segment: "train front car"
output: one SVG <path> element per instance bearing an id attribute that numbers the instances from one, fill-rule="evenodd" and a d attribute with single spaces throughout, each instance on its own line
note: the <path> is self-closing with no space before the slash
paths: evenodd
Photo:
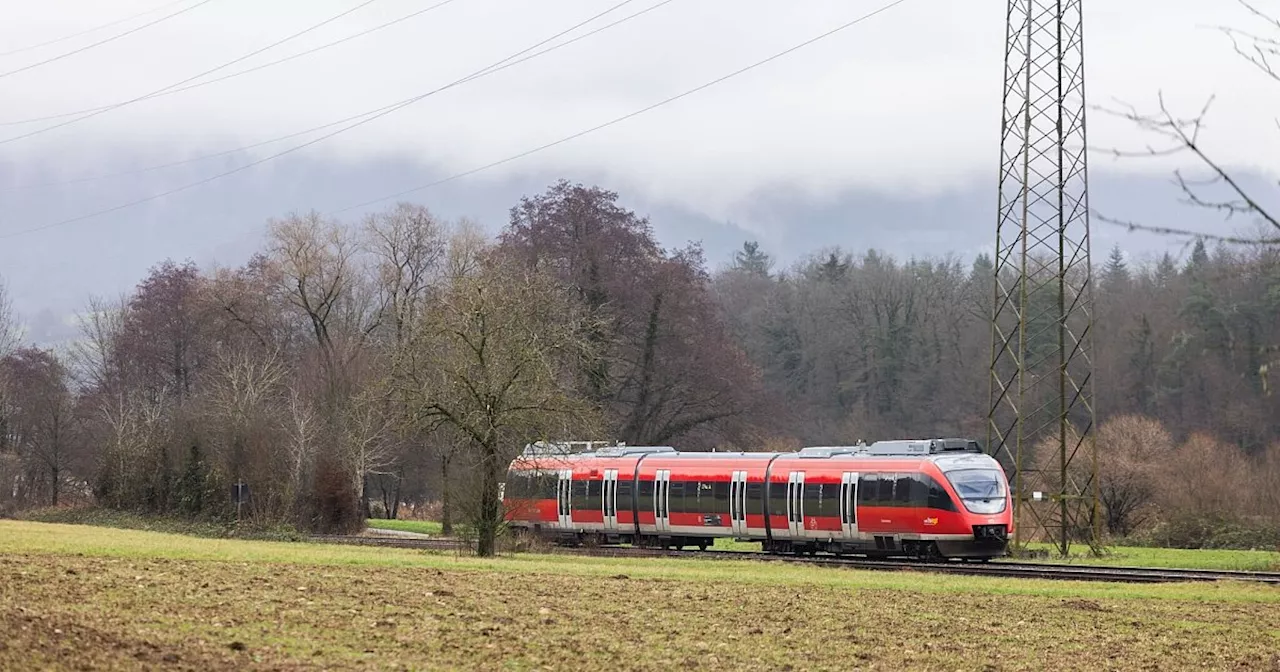
<path id="1" fill-rule="evenodd" d="M 936 452 L 930 461 L 937 472 L 932 476 L 946 483 L 957 510 L 950 520 L 959 524 L 936 537 L 937 550 L 943 557 L 989 559 L 1006 555 L 1014 526 L 1011 492 L 1004 470 L 994 458 L 981 452 L 976 442 L 950 439 L 934 441 Z"/>

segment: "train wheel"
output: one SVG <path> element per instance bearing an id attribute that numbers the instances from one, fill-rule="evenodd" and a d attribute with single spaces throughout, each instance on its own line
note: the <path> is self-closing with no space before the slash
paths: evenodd
<path id="1" fill-rule="evenodd" d="M 708 549 L 708 544 L 704 542 L 698 544 L 698 546 L 699 550 L 704 552 Z"/>

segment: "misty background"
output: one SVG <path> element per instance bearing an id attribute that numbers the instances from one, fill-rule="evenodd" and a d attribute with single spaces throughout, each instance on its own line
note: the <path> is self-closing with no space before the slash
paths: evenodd
<path id="1" fill-rule="evenodd" d="M 43 48 L 24 47 L 160 6 L 158 0 L 68 1 L 9 8 L 0 27 L 0 269 L 33 342 L 46 345 L 75 335 L 74 316 L 91 294 L 114 295 L 130 288 L 162 259 L 192 259 L 203 267 L 239 265 L 261 245 L 266 220 L 296 211 L 333 211 L 447 177 L 583 130 L 702 84 L 881 7 L 884 3 L 823 1 L 785 3 L 676 0 L 583 41 L 447 91 L 296 153 L 170 196 L 63 225 L 57 223 L 158 194 L 262 158 L 320 134 L 156 171 L 62 184 L 222 152 L 355 115 L 452 82 L 604 10 L 610 3 L 563 0 L 539 3 L 457 0 L 367 36 L 240 77 L 129 105 L 27 138 L 12 139 L 65 120 L 20 121 L 125 102 L 245 55 L 362 3 L 330 0 L 276 2 L 269 11 L 247 0 L 218 0 L 116 41 L 27 71 L 22 68 L 161 16 L 163 12 Z M 564 178 L 617 191 L 623 205 L 649 217 L 663 245 L 700 241 L 715 268 L 746 240 L 757 240 L 783 267 L 828 246 L 882 250 L 901 258 L 952 254 L 966 261 L 993 245 L 1005 3 L 914 0 L 733 80 L 572 142 L 427 190 L 341 214 L 349 220 L 404 200 L 422 203 L 446 219 L 469 215 L 496 233 L 517 200 Z M 1159 93 L 1180 113 L 1193 114 L 1213 94 L 1217 96 L 1204 141 L 1216 155 L 1260 184 L 1270 181 L 1275 87 L 1239 59 L 1219 25 L 1248 29 L 1256 19 L 1237 3 L 1138 0 L 1087 5 L 1089 97 L 1093 104 L 1116 106 L 1118 99 L 1150 112 Z M 1123 120 L 1090 113 L 1092 203 L 1097 212 L 1152 224 L 1220 233 L 1246 226 L 1180 204 L 1169 173 L 1182 159 L 1111 160 L 1106 148 L 1138 149 L 1152 141 Z M 437 4 L 410 0 L 379 0 L 321 28 L 205 78 L 210 79 L 313 48 Z M 1094 222 L 1094 263 L 1118 244 L 1137 262 L 1165 252 L 1186 255 L 1186 243 Z M 659 3 L 651 0 L 629 3 L 564 39 Z"/>

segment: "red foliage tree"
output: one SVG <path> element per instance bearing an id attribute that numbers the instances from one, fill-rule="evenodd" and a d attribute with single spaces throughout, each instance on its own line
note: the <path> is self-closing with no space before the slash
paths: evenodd
<path id="1" fill-rule="evenodd" d="M 614 192 L 560 181 L 543 194 L 522 200 L 511 212 L 510 224 L 501 237 L 501 250 L 525 263 L 550 269 L 604 325 L 591 335 L 602 354 L 581 366 L 582 393 L 608 409 L 619 439 L 635 444 L 659 444 L 681 439 L 688 445 L 714 445 L 742 435 L 749 411 L 762 399 L 758 376 L 719 318 L 708 291 L 709 280 L 699 247 L 666 252 L 657 243 L 647 220 L 619 206 Z"/>

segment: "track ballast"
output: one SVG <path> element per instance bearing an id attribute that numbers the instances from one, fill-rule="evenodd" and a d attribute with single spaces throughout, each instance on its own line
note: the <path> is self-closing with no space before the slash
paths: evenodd
<path id="1" fill-rule="evenodd" d="M 1231 580 L 1280 585 L 1280 573 L 1231 570 L 1203 570 L 1016 562 L 996 560 L 988 563 L 948 562 L 933 562 L 826 556 L 796 556 L 744 551 L 689 551 L 607 546 L 556 547 L 548 549 L 548 553 L 582 555 L 598 557 L 659 557 L 780 562 L 881 571 L 909 571 L 993 577 L 1137 583 L 1197 582 Z M 470 552 L 475 545 L 465 540 L 361 536 L 323 535 L 310 537 L 312 541 L 320 543 L 348 544 L 436 551 Z"/>

